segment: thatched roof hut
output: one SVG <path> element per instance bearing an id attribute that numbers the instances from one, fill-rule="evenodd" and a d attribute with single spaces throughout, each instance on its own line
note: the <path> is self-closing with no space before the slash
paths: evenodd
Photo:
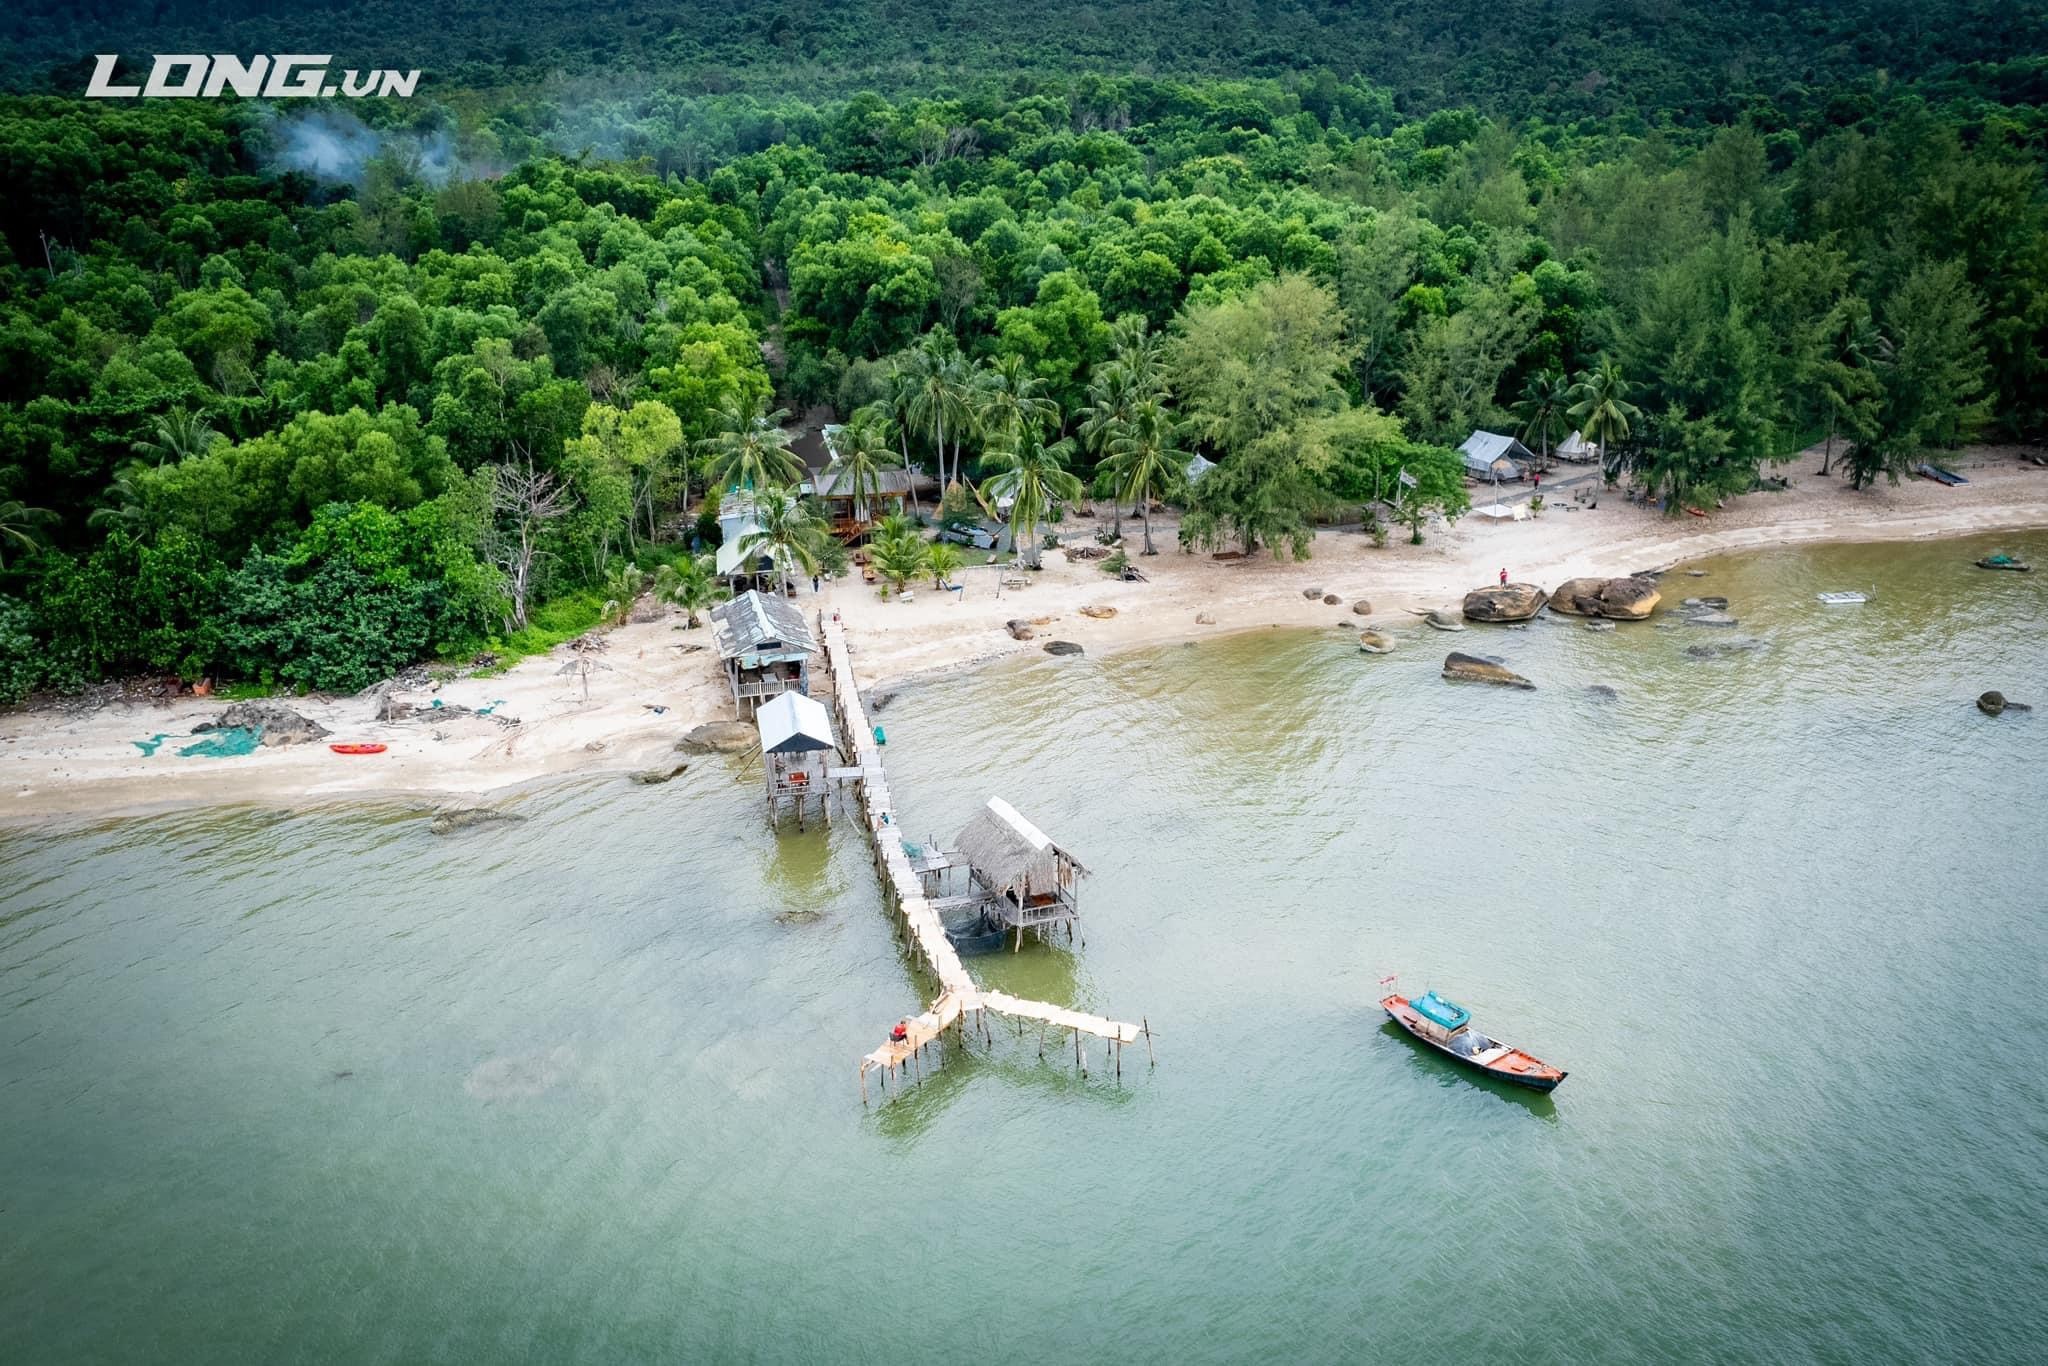
<path id="1" fill-rule="evenodd" d="M 1071 914 L 1074 877 L 1087 871 L 1074 856 L 1000 798 L 991 798 L 955 839 L 955 847 L 983 888 L 1013 903 L 1016 907 L 1034 912 L 1029 919 L 1061 918 Z"/>

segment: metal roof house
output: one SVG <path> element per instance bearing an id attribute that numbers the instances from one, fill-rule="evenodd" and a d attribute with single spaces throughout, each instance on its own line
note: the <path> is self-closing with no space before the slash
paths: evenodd
<path id="1" fill-rule="evenodd" d="M 731 685 L 735 702 L 743 709 L 788 692 L 809 694 L 808 663 L 819 647 L 801 612 L 781 597 L 748 590 L 710 612 L 714 642 Z"/>
<path id="2" fill-rule="evenodd" d="M 884 469 L 877 471 L 875 482 L 864 491 L 866 497 L 860 497 L 841 466 L 835 463 L 806 480 L 801 490 L 816 500 L 819 511 L 836 537 L 851 540 L 867 534 L 875 522 L 891 513 L 901 511 L 914 489 L 912 472 L 901 469 Z"/>
<path id="3" fill-rule="evenodd" d="M 782 569 L 792 567 L 781 564 L 781 553 L 770 546 L 750 556 L 742 554 L 740 547 L 749 535 L 760 530 L 756 493 L 750 490 L 734 490 L 721 499 L 719 519 L 721 539 L 715 558 L 715 573 L 736 588 L 766 585 L 779 587 Z"/>
<path id="4" fill-rule="evenodd" d="M 1466 475 L 1477 480 L 1509 482 L 1520 480 L 1534 460 L 1533 452 L 1512 436 L 1475 430 L 1459 448 L 1464 460 Z"/>
<path id="5" fill-rule="evenodd" d="M 820 814 L 828 814 L 828 762 L 839 753 L 831 718 L 823 704 L 799 692 L 783 692 L 761 705 L 755 716 L 761 744 L 769 812 L 772 819 L 786 806 L 793 806 L 800 824 L 811 801 L 815 800 Z"/>
<path id="6" fill-rule="evenodd" d="M 991 798 L 954 840 L 956 855 L 968 865 L 976 892 L 986 899 L 990 919 L 1019 932 L 1028 928 L 1042 931 L 1060 924 L 1070 925 L 1076 914 L 1075 880 L 1087 871 L 1074 856 L 1000 798 Z"/>

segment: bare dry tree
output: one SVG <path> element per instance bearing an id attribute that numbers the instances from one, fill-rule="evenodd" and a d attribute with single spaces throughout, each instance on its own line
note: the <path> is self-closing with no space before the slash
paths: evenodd
<path id="1" fill-rule="evenodd" d="M 534 469 L 530 455 L 520 450 L 521 462 L 496 466 L 492 489 L 492 507 L 499 524 L 494 540 L 494 561 L 506 574 L 512 600 L 511 628 L 524 629 L 528 623 L 527 608 L 533 585 L 534 571 L 544 553 L 539 546 L 545 524 L 566 515 L 575 505 L 574 494 L 558 482 L 553 474 Z"/>

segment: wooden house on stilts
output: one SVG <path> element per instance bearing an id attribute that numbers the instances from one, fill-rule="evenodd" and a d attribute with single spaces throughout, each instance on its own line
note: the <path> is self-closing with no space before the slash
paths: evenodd
<path id="1" fill-rule="evenodd" d="M 810 660 L 819 651 L 816 639 L 800 610 L 782 598 L 749 590 L 710 612 L 714 641 L 736 705 L 743 715 L 770 699 L 791 691 L 809 696 L 810 688 Z"/>
<path id="2" fill-rule="evenodd" d="M 983 930 L 999 930 L 1014 936 L 1013 948 L 1020 948 L 1027 929 L 1045 937 L 1063 928 L 1072 940 L 1077 913 L 1076 882 L 1087 871 L 1079 861 L 1001 798 L 991 798 L 957 837 L 950 857 L 967 868 L 971 896 L 979 905 Z"/>
<path id="3" fill-rule="evenodd" d="M 812 801 L 820 817 L 829 820 L 828 796 L 829 766 L 839 753 L 831 718 L 823 704 L 799 693 L 785 691 L 762 705 L 756 713 L 767 791 L 770 820 L 778 819 L 785 809 L 794 809 L 800 828 Z"/>

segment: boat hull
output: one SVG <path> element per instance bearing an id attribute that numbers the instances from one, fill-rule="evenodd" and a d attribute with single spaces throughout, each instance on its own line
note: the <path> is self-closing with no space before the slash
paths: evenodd
<path id="1" fill-rule="evenodd" d="M 1459 1053 L 1421 1031 L 1406 1001 L 1398 997 L 1390 997 L 1382 1002 L 1383 1008 L 1390 1019 L 1412 1038 L 1443 1056 L 1475 1072 L 1527 1089 L 1543 1093 L 1553 1092 L 1569 1073 L 1544 1065 L 1519 1050 L 1510 1050 L 1508 1062 L 1517 1059 L 1536 1064 L 1540 1071 L 1523 1071 L 1511 1066 L 1493 1065 Z"/>

